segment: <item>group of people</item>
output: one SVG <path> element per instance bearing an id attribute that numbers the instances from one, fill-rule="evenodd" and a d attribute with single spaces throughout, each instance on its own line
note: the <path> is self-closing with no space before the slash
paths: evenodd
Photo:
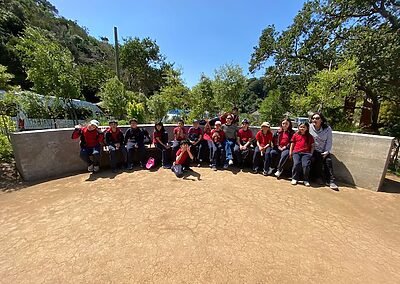
<path id="1" fill-rule="evenodd" d="M 185 171 L 191 170 L 189 166 L 193 163 L 200 167 L 203 162 L 208 161 L 212 170 L 216 171 L 220 168 L 227 169 L 234 165 L 241 168 L 245 168 L 246 162 L 251 165 L 253 173 L 261 173 L 266 176 L 273 175 L 279 178 L 284 170 L 285 165 L 289 160 L 293 160 L 291 184 L 295 185 L 302 179 L 304 186 L 310 186 L 310 173 L 313 172 L 315 177 L 320 178 L 333 190 L 338 190 L 333 172 L 332 159 L 330 154 L 332 149 L 332 130 L 322 113 L 316 112 L 311 117 L 311 125 L 307 122 L 299 124 L 296 133 L 292 128 L 292 123 L 290 119 L 283 119 L 279 128 L 274 134 L 269 122 L 262 123 L 259 131 L 254 136 L 247 119 L 243 119 L 240 127 L 236 109 L 213 120 L 206 121 L 203 129 L 198 120 L 194 120 L 192 125 L 188 130 L 185 126 L 183 120 L 178 121 L 178 125 L 174 128 L 172 141 L 168 138 L 168 133 L 161 122 L 155 123 L 152 140 L 153 145 L 161 151 L 161 162 L 163 167 L 172 170 L 177 177 L 182 177 Z M 148 132 L 139 126 L 136 119 L 131 119 L 129 129 L 123 134 L 115 120 L 109 121 L 109 126 L 103 133 L 99 128 L 99 121 L 93 120 L 85 127 L 76 127 L 72 135 L 73 139 L 80 138 L 81 144 L 80 156 L 88 165 L 88 170 L 96 173 L 99 169 L 99 159 L 102 145 L 106 145 L 112 170 L 117 171 L 118 161 L 116 153 L 120 153 L 120 164 L 128 170 L 133 170 L 134 154 L 137 152 L 141 168 L 146 166 L 145 138 L 150 139 Z"/>

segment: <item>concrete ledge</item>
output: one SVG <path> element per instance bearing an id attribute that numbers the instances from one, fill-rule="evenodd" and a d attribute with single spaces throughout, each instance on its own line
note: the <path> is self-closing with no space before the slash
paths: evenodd
<path id="1" fill-rule="evenodd" d="M 39 180 L 62 176 L 66 174 L 86 170 L 86 165 L 79 159 L 79 144 L 77 140 L 72 140 L 71 136 L 73 129 L 69 128 L 60 129 L 41 130 L 11 133 L 11 138 L 17 167 L 21 174 L 24 180 L 29 181 Z M 388 166 L 390 151 L 394 138 L 390 137 L 361 134 L 339 132 L 333 131 L 334 147 L 333 149 L 335 174 L 338 180 L 344 183 L 378 191 L 382 185 Z M 173 129 L 176 125 L 164 125 L 167 130 L 171 141 Z M 152 134 L 154 128 L 154 124 L 140 125 Z M 258 132 L 259 127 L 251 127 L 254 133 Z M 108 160 L 103 157 L 102 162 L 103 165 L 107 164 Z M 128 126 L 121 126 L 121 130 L 125 131 Z"/>

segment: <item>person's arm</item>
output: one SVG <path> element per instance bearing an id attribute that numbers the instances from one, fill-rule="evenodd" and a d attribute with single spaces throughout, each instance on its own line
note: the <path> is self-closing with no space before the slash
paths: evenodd
<path id="1" fill-rule="evenodd" d="M 176 157 L 176 162 L 179 162 L 181 159 L 183 155 L 186 150 L 186 148 L 182 149 L 184 150 L 181 150 L 180 154 Z"/>
<path id="2" fill-rule="evenodd" d="M 294 143 L 291 143 L 289 153 L 289 157 L 292 158 L 293 151 Z"/>
<path id="3" fill-rule="evenodd" d="M 190 158 L 192 161 L 194 158 L 194 157 L 190 150 L 190 147 L 187 147 L 187 151 Z"/>
<path id="4" fill-rule="evenodd" d="M 125 134 L 124 139 L 124 144 L 126 145 L 128 141 L 129 137 L 130 130 L 128 129 Z"/>
<path id="5" fill-rule="evenodd" d="M 161 137 L 157 137 L 155 138 L 157 142 L 158 140 L 158 143 L 162 145 L 166 148 L 168 148 L 168 146 L 163 143 L 160 138 Z"/>
<path id="6" fill-rule="evenodd" d="M 326 146 L 324 150 L 326 150 L 321 154 L 325 156 L 329 154 L 330 152 L 331 154 L 332 148 L 332 130 L 329 126 L 328 130 Z"/>
<path id="7" fill-rule="evenodd" d="M 71 137 L 72 139 L 76 139 L 79 138 L 82 132 L 81 131 L 81 127 L 80 125 L 76 125 Z"/>

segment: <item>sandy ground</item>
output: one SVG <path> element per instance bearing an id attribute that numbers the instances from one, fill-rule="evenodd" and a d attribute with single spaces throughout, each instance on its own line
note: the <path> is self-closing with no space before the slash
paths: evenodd
<path id="1" fill-rule="evenodd" d="M 341 187 L 340 193 L 324 188 L 306 188 L 302 185 L 292 186 L 288 181 L 240 172 L 219 171 L 215 173 L 205 167 L 183 180 L 176 179 L 171 171 L 161 169 L 156 172 L 139 171 L 114 175 L 107 171 L 92 177 L 83 174 L 33 185 L 18 191 L 0 194 L 0 283 L 178 283 L 400 283 L 400 194 L 380 193 L 359 189 Z"/>

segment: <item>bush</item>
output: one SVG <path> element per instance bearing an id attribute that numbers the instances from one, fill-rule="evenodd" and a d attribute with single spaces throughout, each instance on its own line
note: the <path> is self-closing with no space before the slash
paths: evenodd
<path id="1" fill-rule="evenodd" d="M 13 153 L 11 144 L 5 135 L 1 134 L 0 135 L 0 161 L 5 162 L 10 162 L 13 158 Z"/>

